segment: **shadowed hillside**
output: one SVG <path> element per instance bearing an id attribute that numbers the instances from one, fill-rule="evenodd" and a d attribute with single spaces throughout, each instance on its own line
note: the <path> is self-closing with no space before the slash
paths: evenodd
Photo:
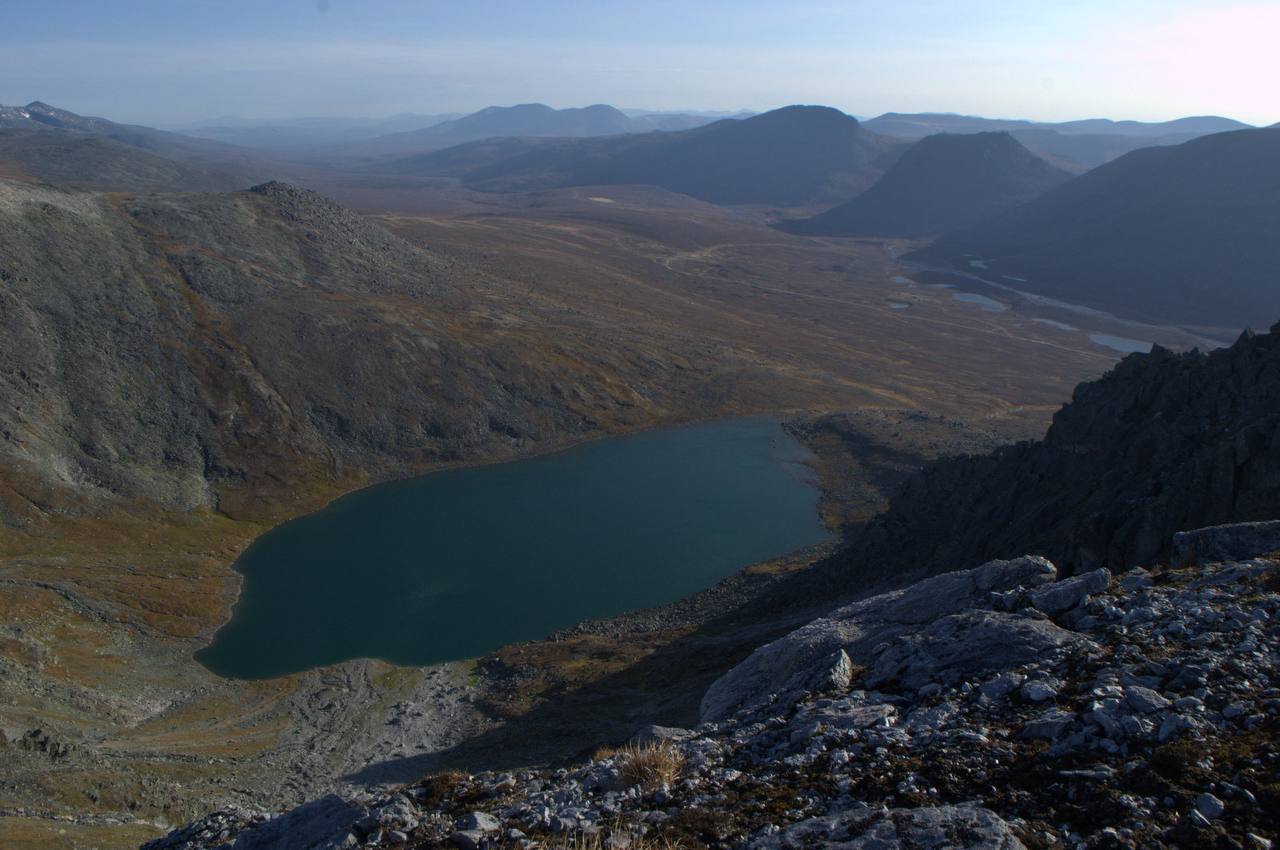
<path id="1" fill-rule="evenodd" d="M 954 260 L 980 255 L 993 274 L 1018 278 L 1021 289 L 1147 321 L 1238 327 L 1267 325 L 1280 313 L 1280 238 L 1280 130 L 1268 128 L 1216 134 L 1173 147 L 1138 150 L 1059 187 L 1039 198 L 981 225 L 949 234 L 919 257 Z"/>
<path id="2" fill-rule="evenodd" d="M 485 142 L 469 149 L 462 148 L 380 164 L 374 171 L 405 176 L 457 175 L 459 161 L 471 165 L 459 174 L 464 185 L 486 191 L 511 191 L 587 185 L 642 184 L 656 186 L 715 203 L 732 204 L 803 204 L 846 197 L 870 185 L 890 166 L 904 145 L 872 134 L 851 117 L 828 107 L 792 106 L 742 120 L 725 120 L 689 131 L 551 143 L 537 141 Z"/>
<path id="3" fill-rule="evenodd" d="M 782 228 L 790 232 L 815 235 L 866 235 L 900 237 L 927 236 L 970 225 L 1036 197 L 1069 179 L 1069 175 L 1028 151 L 1006 132 L 965 135 L 931 135 L 911 147 L 877 183 L 858 197 L 810 219 L 785 223 Z"/>
<path id="4" fill-rule="evenodd" d="M 900 580 L 944 568 L 965 567 L 1029 552 L 1045 555 L 1068 574 L 1105 566 L 1149 565 L 1169 557 L 1173 532 L 1183 528 L 1280 517 L 1280 327 L 1264 335 L 1245 334 L 1234 346 L 1207 354 L 1195 351 L 1177 355 L 1159 347 L 1149 355 L 1130 355 L 1102 379 L 1082 384 L 1055 418 L 1044 440 L 1001 448 L 991 454 L 938 460 L 907 480 L 885 513 L 852 538 L 846 549 L 802 581 L 851 587 L 869 578 Z"/>
<path id="5" fill-rule="evenodd" d="M 57 129 L 38 131 L 27 129 L 0 129 L 0 163 L 12 174 L 20 174 L 51 183 L 76 187 L 129 191 L 225 191 L 243 187 L 249 181 L 229 172 L 164 157 L 101 136 Z"/>
<path id="6" fill-rule="evenodd" d="M 218 191 L 241 188 L 266 178 L 279 169 L 277 164 L 251 151 L 217 141 L 195 138 L 139 125 L 122 124 L 101 118 L 84 116 L 37 101 L 21 107 L 0 106 L 0 167 L 8 166 L 7 171 L 66 185 L 125 191 Z"/>

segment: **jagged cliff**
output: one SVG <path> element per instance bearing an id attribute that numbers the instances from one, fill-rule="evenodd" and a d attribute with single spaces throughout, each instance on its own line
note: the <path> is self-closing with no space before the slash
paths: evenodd
<path id="1" fill-rule="evenodd" d="M 1167 556 L 1173 533 L 1187 527 L 1280 517 L 1280 324 L 1267 334 L 1245 333 L 1233 347 L 1209 352 L 1173 353 L 1158 347 L 1149 355 L 1130 355 L 1102 379 L 1079 385 L 1071 401 L 1056 414 L 1044 440 L 1005 447 L 990 454 L 940 460 L 908 479 L 885 513 L 854 536 L 847 547 L 815 573 L 826 587 L 870 576 L 926 574 L 942 565 L 971 566 L 988 560 L 1034 552 L 1050 557 L 1067 575 L 1104 565 L 1116 568 L 1152 563 Z"/>

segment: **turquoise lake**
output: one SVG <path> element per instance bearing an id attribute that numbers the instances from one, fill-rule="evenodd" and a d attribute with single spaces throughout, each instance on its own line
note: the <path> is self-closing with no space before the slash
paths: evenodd
<path id="1" fill-rule="evenodd" d="M 829 535 L 818 519 L 816 480 L 804 461 L 809 454 L 772 419 L 750 418 L 653 431 L 593 442 L 558 453 L 503 464 L 445 471 L 371 487 L 341 498 L 320 511 L 280 525 L 254 542 L 235 564 L 245 580 L 231 619 L 196 657 L 213 672 L 235 678 L 265 678 L 357 658 L 378 658 L 410 666 L 474 657 L 512 642 L 539 638 L 578 622 L 666 603 L 708 587 L 745 566 L 819 542 Z"/>

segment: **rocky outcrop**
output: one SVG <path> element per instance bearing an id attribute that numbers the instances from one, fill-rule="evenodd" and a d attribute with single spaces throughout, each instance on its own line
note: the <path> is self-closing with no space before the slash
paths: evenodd
<path id="1" fill-rule="evenodd" d="M 1030 557 L 936 577 L 903 590 L 870 598 L 761 649 L 707 694 L 716 717 L 692 729 L 646 728 L 634 748 L 601 752 L 594 760 L 560 769 L 432 776 L 389 795 L 327 799 L 279 816 L 233 810 L 216 813 L 147 846 L 152 850 L 200 850 L 258 847 L 270 836 L 296 835 L 310 847 L 496 847 L 585 846 L 723 848 L 865 850 L 1069 848 L 1263 847 L 1280 826 L 1280 562 L 1240 547 L 1230 562 L 1127 572 L 1119 581 L 1098 573 L 1054 583 L 1051 563 Z M 635 758 L 662 759 L 670 771 L 666 781 L 637 780 Z M 1248 539 L 1246 529 L 1216 529 L 1195 535 L 1205 542 Z M 812 682 L 817 690 L 787 689 L 756 699 L 769 682 Z"/>
<path id="2" fill-rule="evenodd" d="M 1255 553 L 1280 552 L 1280 520 L 1269 522 L 1245 523 L 1212 527 L 1175 534 L 1173 540 L 1173 561 L 1179 565 L 1237 559 Z"/>
<path id="3" fill-rule="evenodd" d="M 844 653 L 854 665 L 864 666 L 872 664 L 879 648 L 886 642 L 921 629 L 952 614 L 986 604 L 993 593 L 1038 586 L 1054 579 L 1055 567 L 1041 558 L 1028 557 L 1009 561 L 995 561 L 975 569 L 941 575 L 899 590 L 848 605 L 764 646 L 711 686 L 702 702 L 702 720 L 713 721 L 748 707 L 762 706 L 775 699 L 785 701 L 840 663 L 836 653 Z"/>
<path id="4" fill-rule="evenodd" d="M 1006 447 L 989 455 L 942 459 L 909 478 L 884 513 L 851 539 L 848 546 L 808 577 L 797 580 L 797 591 L 820 599 L 889 575 L 900 581 L 934 571 L 942 565 L 969 566 L 1030 551 L 1045 555 L 1068 575 L 1105 566 L 1116 569 L 1168 560 L 1175 531 L 1214 524 L 1270 520 L 1280 515 L 1280 324 L 1268 334 L 1245 333 L 1230 349 L 1178 354 L 1158 348 L 1148 355 L 1130 355 L 1102 379 L 1080 385 L 1041 441 Z"/>

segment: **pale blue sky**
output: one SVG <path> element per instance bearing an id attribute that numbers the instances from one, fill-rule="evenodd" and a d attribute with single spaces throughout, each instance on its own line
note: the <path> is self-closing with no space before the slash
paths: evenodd
<path id="1" fill-rule="evenodd" d="M 382 115 L 400 112 L 470 111 L 486 105 L 538 101 L 566 107 L 601 102 L 637 108 L 765 109 L 796 102 L 830 104 L 855 114 L 931 110 L 1050 120 L 1090 117 L 1158 119 L 1215 112 L 1259 124 L 1280 121 L 1280 55 L 1273 42 L 1280 29 L 1280 1 L 1130 0 L 915 2 L 708 0 L 624 2 L 569 0 L 0 0 L 0 104 L 40 99 L 81 112 L 153 124 L 176 124 L 220 116 Z"/>

